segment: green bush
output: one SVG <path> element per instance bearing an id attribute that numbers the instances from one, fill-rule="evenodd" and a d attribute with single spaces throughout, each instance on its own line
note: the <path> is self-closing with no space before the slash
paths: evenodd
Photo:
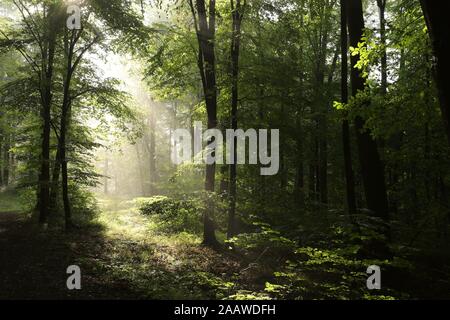
<path id="1" fill-rule="evenodd" d="M 202 229 L 201 218 L 203 209 L 200 201 L 192 200 L 183 200 L 175 199 L 164 196 L 156 196 L 149 198 L 141 198 L 137 200 L 139 210 L 142 214 L 155 217 L 162 230 L 168 232 L 183 232 L 200 233 Z"/>
<path id="2" fill-rule="evenodd" d="M 164 196 L 156 196 L 149 198 L 140 198 L 137 200 L 139 209 L 142 214 L 147 215 L 156 215 L 169 216 L 179 208 L 179 203 L 171 198 Z"/>

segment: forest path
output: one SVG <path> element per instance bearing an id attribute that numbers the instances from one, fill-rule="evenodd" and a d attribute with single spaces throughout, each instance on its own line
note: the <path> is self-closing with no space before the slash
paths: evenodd
<path id="1" fill-rule="evenodd" d="M 102 255 L 102 266 L 108 270 L 108 277 L 122 280 L 127 282 L 138 291 L 142 298 L 159 299 L 212 299 L 232 294 L 233 285 L 231 280 L 243 267 L 240 261 L 232 257 L 218 253 L 201 245 L 199 237 L 187 233 L 169 234 L 161 232 L 154 218 L 141 215 L 137 209 L 134 200 L 111 198 L 103 198 L 98 200 L 102 211 L 98 221 L 106 228 L 103 233 L 106 243 L 114 245 Z"/>
<path id="2" fill-rule="evenodd" d="M 160 233 L 154 221 L 138 213 L 133 201 L 116 199 L 100 199 L 101 213 L 96 224 L 70 233 L 50 229 L 42 231 L 23 214 L 11 211 L 0 213 L 0 299 L 212 299 L 226 297 L 236 292 L 239 273 L 244 267 L 237 259 L 217 253 L 200 245 L 200 239 L 192 235 L 186 234 L 169 235 Z M 66 286 L 67 275 L 66 270 L 69 265 L 78 265 L 81 270 L 81 290 L 68 290 Z"/>

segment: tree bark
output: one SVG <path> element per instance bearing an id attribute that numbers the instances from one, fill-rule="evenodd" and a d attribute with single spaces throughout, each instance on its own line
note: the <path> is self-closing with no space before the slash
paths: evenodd
<path id="1" fill-rule="evenodd" d="M 430 37 L 432 42 L 432 46 L 436 60 L 434 73 L 436 81 L 440 103 L 440 107 L 449 144 L 450 144 L 450 83 L 447 78 L 450 73 L 450 20 L 447 15 L 447 1 L 425 0 L 420 0 L 425 19 Z"/>
<path id="2" fill-rule="evenodd" d="M 232 95 L 231 98 L 231 128 L 236 131 L 238 127 L 238 87 L 239 65 L 240 44 L 241 30 L 241 26 L 243 14 L 240 0 L 236 0 L 236 5 L 234 0 L 231 0 L 232 19 L 231 48 L 231 77 L 232 81 L 231 90 Z M 228 239 L 232 238 L 236 233 L 235 226 L 236 196 L 237 168 L 237 139 L 235 136 L 233 147 L 233 164 L 230 165 L 229 195 L 230 204 L 228 216 L 228 230 L 227 235 Z"/>
<path id="3" fill-rule="evenodd" d="M 217 96 L 216 73 L 215 40 L 215 30 L 216 4 L 215 0 L 209 0 L 208 10 L 210 11 L 207 14 L 205 0 L 197 0 L 195 8 L 191 0 L 189 1 L 195 24 L 199 48 L 198 65 L 202 81 L 204 95 L 207 112 L 208 129 L 215 129 L 217 126 Z M 204 213 L 203 219 L 204 225 L 203 244 L 211 246 L 217 246 L 218 242 L 215 235 L 215 228 L 213 220 L 211 218 L 214 210 L 214 206 L 211 200 L 207 200 L 207 208 Z M 205 191 L 213 193 L 215 188 L 215 163 L 206 165 L 205 184 Z M 208 146 L 209 144 L 213 141 L 208 141 Z M 197 14 L 195 13 L 196 8 Z"/>
<path id="4" fill-rule="evenodd" d="M 57 4 L 50 4 L 48 11 L 46 30 L 46 39 L 43 45 L 42 57 L 41 82 L 40 92 L 42 109 L 41 108 L 42 128 L 40 164 L 38 201 L 39 207 L 39 221 L 42 225 L 47 222 L 50 204 L 50 196 L 49 192 L 50 186 L 50 140 L 52 95 L 55 52 L 56 48 L 57 30 L 59 30 L 59 23 L 57 15 Z"/>
<path id="5" fill-rule="evenodd" d="M 303 204 L 304 200 L 304 151 L 301 122 L 299 116 L 297 116 L 296 123 L 297 131 L 298 131 L 296 139 L 296 171 L 294 189 L 294 194 L 298 204 Z"/>
<path id="6" fill-rule="evenodd" d="M 349 121 L 345 118 L 342 122 L 342 134 L 346 184 L 346 199 L 348 212 L 352 221 L 355 214 L 356 214 L 356 205 L 354 181 L 354 176 L 352 164 L 352 157 L 350 137 Z M 342 103 L 347 104 L 348 102 L 348 46 L 347 23 L 347 0 L 341 0 L 341 97 Z"/>
<path id="7" fill-rule="evenodd" d="M 4 182 L 4 164 L 2 160 L 3 158 L 3 144 L 4 136 L 0 127 L 0 187 L 2 187 Z M 2 115 L 0 112 L 0 116 Z"/>
<path id="8" fill-rule="evenodd" d="M 7 187 L 9 185 L 10 179 L 10 150 L 9 152 L 11 145 L 11 138 L 10 134 L 5 134 L 3 146 L 4 150 L 3 151 L 3 185 Z"/>
<path id="9" fill-rule="evenodd" d="M 386 22 L 385 18 L 386 0 L 377 0 L 377 3 L 379 10 L 380 36 L 380 40 L 382 48 L 381 63 L 381 90 L 382 94 L 386 94 L 387 90 L 387 61 L 386 38 Z"/>
<path id="10" fill-rule="evenodd" d="M 58 142 L 58 146 L 57 151 L 55 157 L 54 166 L 52 172 L 51 186 L 50 195 L 50 205 L 53 211 L 55 209 L 56 205 L 57 197 L 59 186 L 60 173 L 61 171 L 60 160 L 61 156 L 60 153 L 59 140 Z"/>
<path id="11" fill-rule="evenodd" d="M 68 230 L 72 227 L 71 214 L 68 186 L 68 170 L 67 147 L 67 135 L 70 122 L 71 105 L 70 88 L 72 77 L 76 67 L 73 64 L 73 60 L 74 50 L 76 42 L 75 37 L 75 32 L 72 32 L 72 36 L 70 42 L 68 39 L 67 31 L 65 34 L 65 45 L 66 69 L 66 73 L 64 76 L 63 98 L 60 127 L 59 146 L 60 160 L 62 179 L 62 193 L 66 230 Z"/>

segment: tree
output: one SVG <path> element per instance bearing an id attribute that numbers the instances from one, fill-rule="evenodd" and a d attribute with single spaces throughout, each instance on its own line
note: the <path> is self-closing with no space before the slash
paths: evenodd
<path id="1" fill-rule="evenodd" d="M 357 115 L 355 119 L 355 126 L 361 172 L 368 209 L 372 211 L 375 216 L 381 218 L 385 221 L 389 220 L 388 204 L 383 165 L 377 147 L 377 145 L 369 129 L 365 128 L 365 121 L 362 116 Z M 347 19 L 350 43 L 353 48 L 357 48 L 362 39 L 364 30 L 364 20 L 361 0 L 348 1 L 347 12 Z M 352 94 L 354 98 L 365 90 L 365 80 L 361 70 L 356 67 L 360 58 L 359 54 L 352 54 L 351 61 L 352 68 L 351 73 Z"/>
<path id="2" fill-rule="evenodd" d="M 241 38 L 241 28 L 243 16 L 243 11 L 246 6 L 246 1 L 244 0 L 242 4 L 240 0 L 231 0 L 232 21 L 231 44 L 231 79 L 232 83 L 231 87 L 231 129 L 236 130 L 238 129 L 238 105 L 239 93 L 238 89 L 239 67 L 239 58 Z M 228 226 L 228 238 L 230 238 L 236 233 L 235 224 L 236 198 L 237 161 L 237 139 L 235 136 L 232 150 L 234 162 L 230 166 L 229 194 L 230 198 L 230 202 Z"/>
<path id="3" fill-rule="evenodd" d="M 216 27 L 215 23 L 216 15 L 216 4 L 215 0 L 210 0 L 207 13 L 205 0 L 195 0 L 195 8 L 192 0 L 189 3 L 194 21 L 198 44 L 198 66 L 201 77 L 203 88 L 205 102 L 207 111 L 208 129 L 215 129 L 217 126 L 217 95 L 216 72 L 215 39 L 215 33 Z M 213 221 L 210 216 L 213 210 L 212 205 L 208 200 L 209 205 L 204 214 L 204 237 L 203 241 L 205 245 L 217 246 L 217 241 L 215 235 L 215 229 Z M 205 188 L 206 192 L 214 192 L 215 186 L 215 163 L 206 165 Z M 210 139 L 208 145 L 214 142 Z"/>
<path id="4" fill-rule="evenodd" d="M 352 164 L 352 157 L 350 135 L 349 122 L 347 118 L 347 114 L 345 114 L 342 123 L 342 131 L 343 149 L 346 183 L 346 195 L 348 211 L 351 217 L 356 214 L 356 205 L 354 183 L 354 176 Z M 348 103 L 348 45 L 347 22 L 347 0 L 341 0 L 341 101 L 344 105 Z"/>
<path id="5" fill-rule="evenodd" d="M 47 222 L 50 204 L 50 141 L 51 119 L 51 109 L 53 97 L 54 69 L 57 39 L 61 30 L 61 20 L 63 16 L 59 2 L 37 2 L 42 12 L 31 13 L 28 9 L 26 3 L 20 0 L 12 1 L 21 14 L 24 24 L 21 36 L 27 38 L 31 35 L 32 41 L 20 39 L 12 42 L 14 46 L 20 53 L 31 67 L 38 80 L 41 105 L 40 113 L 42 122 L 40 164 L 38 197 L 37 201 L 39 210 L 39 222 L 43 224 Z M 38 48 L 38 57 L 32 57 L 23 45 L 31 43 Z M 37 20 L 42 18 L 43 22 L 42 25 L 37 24 Z M 8 40 L 11 39 L 3 32 L 0 33 Z"/>
<path id="6" fill-rule="evenodd" d="M 431 40 L 434 53 L 436 59 L 435 70 L 435 76 L 439 95 L 440 106 L 449 144 L 450 144 L 450 84 L 447 77 L 450 72 L 450 63 L 449 59 L 450 53 L 450 44 L 448 39 L 450 38 L 450 21 L 446 14 L 446 3 L 442 1 L 422 0 L 420 1 Z"/>
<path id="7" fill-rule="evenodd" d="M 64 207 L 66 229 L 72 228 L 71 213 L 68 187 L 68 171 L 67 144 L 66 140 L 71 119 L 72 94 L 71 85 L 73 78 L 78 66 L 82 60 L 85 54 L 99 39 L 99 35 L 95 35 L 92 40 L 88 40 L 86 44 L 80 48 L 76 48 L 77 44 L 84 32 L 84 29 L 67 31 L 66 29 L 64 36 L 64 55 L 66 64 L 63 79 L 63 97 L 61 109 L 60 128 L 58 140 L 58 145 L 57 156 L 60 156 L 57 160 L 61 166 L 62 184 L 62 195 Z M 75 53 L 79 52 L 77 56 Z"/>
<path id="8" fill-rule="evenodd" d="M 385 17 L 386 5 L 386 0 L 377 0 L 377 5 L 379 9 L 379 15 L 380 33 L 381 51 L 382 49 L 381 58 L 381 90 L 382 94 L 386 94 L 387 88 L 387 62 L 386 39 L 386 21 Z"/>

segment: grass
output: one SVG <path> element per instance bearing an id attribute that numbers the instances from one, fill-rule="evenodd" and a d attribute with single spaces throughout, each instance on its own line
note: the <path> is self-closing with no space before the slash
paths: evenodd
<path id="1" fill-rule="evenodd" d="M 201 245 L 201 236 L 184 232 L 172 234 L 161 231 L 155 217 L 141 215 L 136 208 L 136 201 L 123 198 L 109 198 L 101 197 L 99 201 L 101 211 L 97 222 L 103 225 L 105 241 L 113 245 L 112 250 L 107 250 L 93 262 L 97 269 L 103 270 L 110 280 L 121 279 L 127 282 L 140 293 L 142 298 L 165 299 L 207 299 L 220 298 L 231 295 L 234 284 L 232 278 L 241 268 L 238 261 L 231 259 Z"/>

